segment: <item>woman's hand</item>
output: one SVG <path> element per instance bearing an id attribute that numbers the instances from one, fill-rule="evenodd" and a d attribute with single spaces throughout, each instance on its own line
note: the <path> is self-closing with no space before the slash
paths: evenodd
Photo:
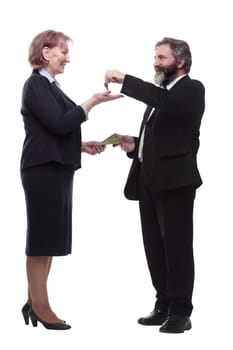
<path id="1" fill-rule="evenodd" d="M 109 90 L 105 91 L 96 93 L 89 99 L 83 103 L 88 111 L 90 111 L 92 107 L 93 107 L 101 103 L 110 101 L 124 97 L 124 95 L 122 94 L 111 94 L 111 91 Z"/>
<path id="2" fill-rule="evenodd" d="M 109 90 L 101 92 L 97 93 L 96 93 L 91 97 L 97 100 L 97 104 L 100 103 L 110 101 L 124 97 L 124 95 L 122 94 L 111 94 L 111 91 Z"/>
<path id="3" fill-rule="evenodd" d="M 91 155 L 95 155 L 101 153 L 105 150 L 106 146 L 105 145 L 101 145 L 99 142 L 95 141 L 90 141 L 86 142 L 82 142 L 82 144 L 81 151 L 87 153 Z"/>

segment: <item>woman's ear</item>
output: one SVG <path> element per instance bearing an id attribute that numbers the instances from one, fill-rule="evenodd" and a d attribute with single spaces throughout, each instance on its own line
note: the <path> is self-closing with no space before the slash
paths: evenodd
<path id="1" fill-rule="evenodd" d="M 44 48 L 43 46 L 42 52 L 42 56 L 45 61 L 49 62 L 50 58 L 50 49 L 49 48 L 45 46 Z"/>

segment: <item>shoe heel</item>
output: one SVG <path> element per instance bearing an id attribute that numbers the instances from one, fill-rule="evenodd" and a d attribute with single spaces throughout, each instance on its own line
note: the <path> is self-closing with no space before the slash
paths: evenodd
<path id="1" fill-rule="evenodd" d="M 37 327 L 37 319 L 34 313 L 34 311 L 33 313 L 31 309 L 29 312 L 29 317 L 33 326 L 33 327 Z"/>
<path id="2" fill-rule="evenodd" d="M 31 318 L 31 320 L 33 327 L 37 327 L 37 320 L 32 320 Z"/>
<path id="3" fill-rule="evenodd" d="M 25 324 L 28 325 L 29 323 L 29 311 L 31 307 L 28 303 L 26 303 L 21 310 L 24 320 Z"/>
<path id="4" fill-rule="evenodd" d="M 23 314 L 24 321 L 26 325 L 29 325 L 29 318 L 28 314 L 24 313 Z"/>

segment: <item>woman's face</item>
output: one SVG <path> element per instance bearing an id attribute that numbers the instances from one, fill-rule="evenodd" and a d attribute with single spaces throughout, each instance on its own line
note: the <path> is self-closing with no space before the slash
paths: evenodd
<path id="1" fill-rule="evenodd" d="M 58 74 L 60 74 L 64 73 L 64 69 L 66 64 L 70 62 L 69 55 L 69 51 L 68 44 L 65 42 L 61 42 L 60 44 L 52 48 L 44 47 L 43 50 L 43 55 L 46 61 L 48 62 L 45 68 L 48 72 L 53 78 Z"/>

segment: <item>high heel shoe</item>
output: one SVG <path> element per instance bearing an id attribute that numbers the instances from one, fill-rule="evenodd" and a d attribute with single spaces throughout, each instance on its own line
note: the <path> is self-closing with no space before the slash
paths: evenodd
<path id="1" fill-rule="evenodd" d="M 63 321 L 58 322 L 54 323 L 48 323 L 41 320 L 35 313 L 32 309 L 31 307 L 28 314 L 30 319 L 33 326 L 33 327 L 37 327 L 37 323 L 40 322 L 46 329 L 57 330 L 66 330 L 71 328 L 71 326 L 67 324 Z"/>
<path id="2" fill-rule="evenodd" d="M 26 325 L 30 324 L 29 323 L 29 311 L 31 307 L 32 306 L 28 303 L 27 303 L 22 307 L 21 311 Z"/>

